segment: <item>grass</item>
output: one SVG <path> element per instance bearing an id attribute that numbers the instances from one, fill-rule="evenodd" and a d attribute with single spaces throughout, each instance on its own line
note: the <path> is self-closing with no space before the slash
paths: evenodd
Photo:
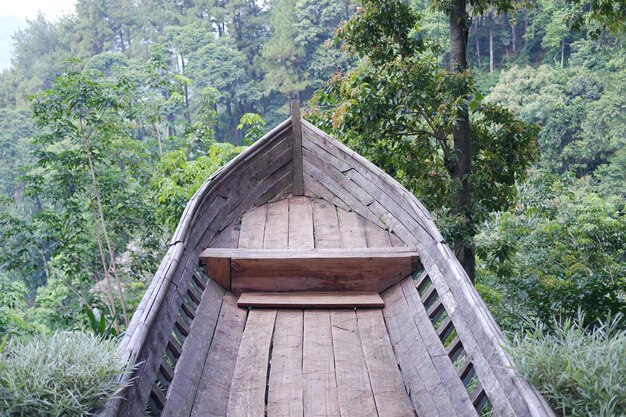
<path id="1" fill-rule="evenodd" d="M 121 387 L 112 380 L 124 371 L 124 364 L 120 361 L 116 343 L 112 340 L 104 340 L 94 335 L 77 332 L 57 332 L 49 335 L 38 335 L 30 339 L 9 341 L 0 354 L 0 416 L 5 417 L 37 416 L 41 417 L 54 416 L 89 416 L 108 399 L 119 393 Z"/>
<path id="2" fill-rule="evenodd" d="M 580 317 L 576 320 L 566 320 L 560 323 L 555 323 L 554 330 L 549 330 L 545 325 L 537 324 L 526 335 L 516 337 L 511 351 L 520 372 L 540 390 L 558 415 L 576 417 L 626 417 L 626 330 L 618 328 L 619 318 L 611 320 L 592 329 L 586 329 L 580 323 L 584 323 L 584 318 Z"/>

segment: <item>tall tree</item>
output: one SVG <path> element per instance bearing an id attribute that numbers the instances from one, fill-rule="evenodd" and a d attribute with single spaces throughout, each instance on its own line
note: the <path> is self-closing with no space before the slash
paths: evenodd
<path id="1" fill-rule="evenodd" d="M 474 274 L 473 238 L 479 225 L 490 211 L 505 209 L 513 202 L 516 192 L 515 181 L 524 177 L 534 154 L 535 128 L 516 119 L 511 112 L 499 106 L 483 102 L 467 71 L 447 70 L 437 65 L 436 48 L 420 35 L 418 14 L 400 0 L 366 0 L 361 13 L 354 16 L 339 32 L 339 39 L 364 62 L 362 66 L 332 81 L 327 91 L 318 95 L 318 109 L 327 127 L 340 131 L 340 135 L 402 181 L 430 206 L 442 213 L 448 209 L 446 229 L 454 244 L 457 256 L 473 280 Z M 457 59 L 466 69 L 467 63 L 462 51 L 456 50 Z"/>

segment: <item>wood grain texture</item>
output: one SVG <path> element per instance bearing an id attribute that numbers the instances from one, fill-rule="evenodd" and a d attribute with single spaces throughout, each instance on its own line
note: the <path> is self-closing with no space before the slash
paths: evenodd
<path id="1" fill-rule="evenodd" d="M 381 310 L 367 310 L 357 309 L 358 328 L 374 397 L 379 417 L 405 417 L 414 416 L 414 411 L 404 385 L 387 331 Z"/>
<path id="2" fill-rule="evenodd" d="M 215 332 L 214 338 L 202 368 L 202 374 L 193 403 L 191 417 L 222 417 L 226 415 L 230 389 L 237 358 L 238 350 L 243 333 L 247 315 L 247 311 L 237 307 L 236 302 L 237 298 L 231 293 L 226 293 Z"/>
<path id="3" fill-rule="evenodd" d="M 341 247 L 341 240 L 337 212 L 337 207 L 330 203 L 322 199 L 313 199 L 312 204 L 312 210 L 314 230 L 315 248 L 337 248 Z"/>
<path id="4" fill-rule="evenodd" d="M 313 225 L 312 203 L 310 198 L 306 197 L 294 197 L 289 200 L 289 249 L 314 249 Z"/>
<path id="5" fill-rule="evenodd" d="M 201 301 L 197 311 L 197 318 L 192 322 L 189 335 L 184 342 L 184 348 L 174 370 L 174 376 L 166 397 L 166 405 L 161 416 L 189 416 L 198 384 L 200 380 L 204 364 L 210 347 L 212 343 L 221 308 L 225 290 L 210 280 L 207 288 L 203 293 Z"/>
<path id="6" fill-rule="evenodd" d="M 335 366 L 337 386 L 337 393 L 340 411 L 342 416 L 378 416 L 364 356 L 359 335 L 355 311 L 347 310 L 330 310 L 332 328 L 333 346 L 335 358 Z"/>
<path id="7" fill-rule="evenodd" d="M 433 282 L 470 357 L 483 386 L 493 405 L 495 414 L 502 416 L 527 415 L 537 417 L 554 416 L 544 399 L 526 382 L 512 372 L 510 359 L 501 347 L 506 343 L 503 335 L 441 236 L 428 213 L 415 197 L 373 164 L 302 119 L 303 167 L 305 193 L 323 198 L 340 208 L 354 212 L 393 232 L 390 236 L 392 246 L 406 245 L 419 250 L 425 269 L 433 276 Z M 162 359 L 164 350 L 178 314 L 182 294 L 186 292 L 191 269 L 195 268 L 200 251 L 249 207 L 270 201 L 290 187 L 289 178 L 293 172 L 293 161 L 288 155 L 292 132 L 292 121 L 288 119 L 212 175 L 189 201 L 164 259 L 125 334 L 121 344 L 123 356 L 136 370 L 121 377 L 122 382 L 133 381 L 123 394 L 124 400 L 116 399 L 108 403 L 101 415 L 112 416 L 140 415 L 143 411 Z M 335 167 L 328 173 L 315 167 L 318 159 Z M 315 162 L 305 160 L 309 152 Z M 398 321 L 389 326 L 401 327 Z"/>
<path id="8" fill-rule="evenodd" d="M 295 196 L 301 196 L 304 194 L 303 175 L 303 170 L 302 163 L 303 159 L 302 152 L 302 132 L 299 100 L 292 100 L 291 105 L 292 130 L 293 144 L 293 159 L 294 163 L 293 168 L 293 191 Z"/>
<path id="9" fill-rule="evenodd" d="M 337 387 L 330 316 L 329 310 L 306 310 L 304 314 L 303 368 L 303 395 L 304 417 L 340 417 L 337 395 Z"/>
<path id="10" fill-rule="evenodd" d="M 227 290 L 231 290 L 231 272 L 230 270 L 231 266 L 230 259 L 228 258 L 211 257 L 206 259 L 205 264 L 205 272 L 209 277 L 223 288 Z"/>
<path id="11" fill-rule="evenodd" d="M 268 395 L 268 416 L 277 417 L 303 416 L 302 360 L 303 362 L 303 310 L 279 310 L 276 315 L 276 323 L 274 332 Z"/>
<path id="12" fill-rule="evenodd" d="M 382 308 L 384 304 L 383 300 L 377 292 L 330 292 L 326 293 L 320 292 L 305 293 L 301 292 L 247 292 L 240 295 L 237 303 L 239 307 L 280 308 L 320 309 L 337 308 Z"/>
<path id="13" fill-rule="evenodd" d="M 441 378 L 445 382 L 444 386 L 451 403 L 458 416 L 477 416 L 476 412 L 470 399 L 468 394 L 451 361 L 433 326 L 421 301 L 413 280 L 409 277 L 400 283 L 406 302 L 411 312 L 410 316 L 422 339 L 429 355 L 432 359 L 435 370 Z"/>
<path id="14" fill-rule="evenodd" d="M 414 265 L 413 261 L 414 257 L 410 256 L 378 257 L 336 257 L 332 258 L 320 257 L 284 258 L 259 258 L 255 259 L 231 258 L 231 289 L 236 292 L 245 291 L 371 291 L 380 292 L 391 286 L 413 271 Z"/>
<path id="15" fill-rule="evenodd" d="M 248 211 L 243 215 L 242 220 L 238 247 L 243 248 L 251 248 L 249 249 L 263 248 L 263 244 L 265 228 L 267 216 L 267 205 L 264 205 L 258 208 Z"/>
<path id="16" fill-rule="evenodd" d="M 281 200 L 267 204 L 267 218 L 264 237 L 263 248 L 268 249 L 284 249 L 288 248 L 289 242 L 289 200 Z M 261 207 L 254 210 L 262 210 Z"/>
<path id="17" fill-rule="evenodd" d="M 403 296 L 400 285 L 396 284 L 381 295 L 386 304 L 383 313 L 391 342 L 393 346 L 396 358 L 401 370 L 407 391 L 410 395 L 414 408 L 419 416 L 440 417 L 451 417 L 456 415 L 448 399 L 441 402 L 441 395 L 434 395 L 442 392 L 442 381 L 434 369 L 431 359 L 426 350 L 414 324 L 407 319 L 410 315 L 410 311 Z"/>
<path id="18" fill-rule="evenodd" d="M 348 212 L 343 210 L 339 210 L 338 213 L 339 227 L 341 235 L 341 248 L 363 248 L 367 247 L 367 244 L 365 236 L 365 232 L 361 218 L 356 212 Z"/>
<path id="19" fill-rule="evenodd" d="M 240 345 L 229 397 L 227 412 L 227 417 L 256 417 L 265 415 L 265 396 L 269 355 L 276 314 L 276 310 L 253 310 L 249 313 L 246 325 Z"/>
<path id="20" fill-rule="evenodd" d="M 390 240 L 390 236 L 388 231 L 370 222 L 366 218 L 361 218 L 362 223 L 365 234 L 366 241 L 367 247 L 373 248 L 378 247 L 391 247 L 392 245 Z"/>

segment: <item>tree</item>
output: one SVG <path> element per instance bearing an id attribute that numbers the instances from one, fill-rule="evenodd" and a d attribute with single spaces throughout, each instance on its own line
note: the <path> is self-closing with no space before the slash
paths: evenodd
<path id="1" fill-rule="evenodd" d="M 144 193 L 147 169 L 140 164 L 149 162 L 143 153 L 141 143 L 131 139 L 129 122 L 133 114 L 126 92 L 132 87 L 125 80 L 111 81 L 102 78 L 101 73 L 87 72 L 68 72 L 57 78 L 52 89 L 37 95 L 33 102 L 34 119 L 41 130 L 35 141 L 37 165 L 27 175 L 29 193 L 45 199 L 46 208 L 34 217 L 34 224 L 39 226 L 38 235 L 48 240 L 50 277 L 49 282 L 62 282 L 84 304 L 89 305 L 90 291 L 94 283 L 105 282 L 101 289 L 113 319 L 117 320 L 119 306 L 124 323 L 128 324 L 127 298 L 123 272 L 118 267 L 118 254 L 125 250 L 130 238 L 140 230 L 150 229 L 152 210 L 145 202 Z"/>
<path id="2" fill-rule="evenodd" d="M 399 0 L 369 0 L 364 3 L 362 12 L 354 16 L 339 32 L 339 39 L 366 64 L 332 81 L 327 90 L 318 95 L 316 112 L 329 129 L 334 129 L 343 138 L 413 190 L 429 206 L 449 218 L 445 230 L 453 240 L 456 253 L 472 280 L 474 276 L 474 259 L 473 238 L 479 225 L 490 211 L 506 209 L 513 201 L 516 193 L 515 182 L 524 178 L 535 151 L 535 127 L 517 120 L 511 112 L 499 106 L 483 102 L 482 97 L 475 88 L 469 73 L 446 70 L 438 66 L 433 51 L 434 46 L 419 36 L 418 15 Z M 465 120 L 474 141 L 463 142 L 458 120 Z"/>

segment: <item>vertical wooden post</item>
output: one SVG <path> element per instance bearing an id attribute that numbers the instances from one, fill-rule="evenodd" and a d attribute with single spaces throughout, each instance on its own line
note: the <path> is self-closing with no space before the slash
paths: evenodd
<path id="1" fill-rule="evenodd" d="M 300 196 L 304 195 L 303 172 L 302 140 L 302 131 L 300 111 L 299 100 L 295 99 L 291 101 L 292 138 L 293 140 L 293 196 Z"/>

